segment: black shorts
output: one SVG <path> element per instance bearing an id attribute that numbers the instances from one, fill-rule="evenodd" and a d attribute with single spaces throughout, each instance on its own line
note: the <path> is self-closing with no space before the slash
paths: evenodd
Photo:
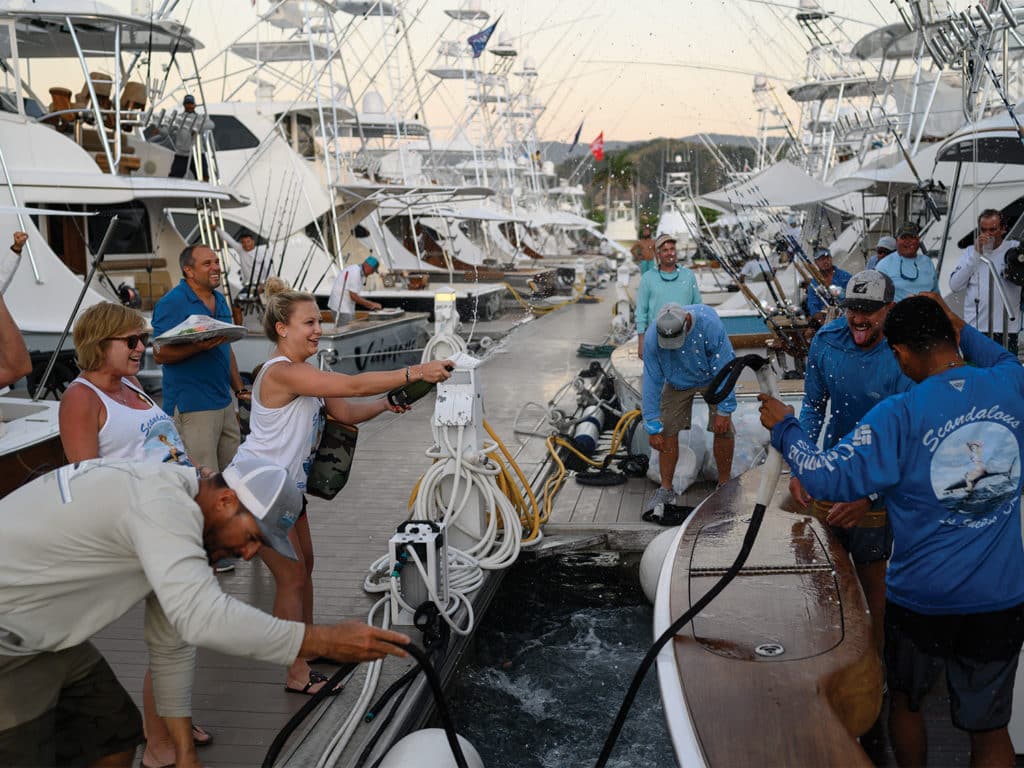
<path id="1" fill-rule="evenodd" d="M 3 709 L 4 730 L 0 730 L 0 766 L 86 766 L 105 756 L 134 750 L 143 740 L 142 720 L 137 707 L 118 681 L 107 663 L 90 642 L 63 651 L 24 657 L 0 657 L 0 705 Z"/>
<path id="2" fill-rule="evenodd" d="M 945 665 L 952 721 L 956 727 L 969 731 L 988 731 L 1006 727 L 1010 718 L 1014 682 L 1020 652 L 1024 638 L 1024 604 L 1006 610 L 971 614 L 937 615 L 920 614 L 887 601 L 885 616 L 885 656 L 887 684 L 890 690 L 907 694 L 910 711 L 918 711 L 924 696 L 932 687 Z"/>

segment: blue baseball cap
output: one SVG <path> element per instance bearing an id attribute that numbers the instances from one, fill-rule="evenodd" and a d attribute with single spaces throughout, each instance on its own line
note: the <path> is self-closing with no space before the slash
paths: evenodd
<path id="1" fill-rule="evenodd" d="M 376 270 L 379 266 L 379 262 L 377 258 L 371 255 L 364 260 L 364 264 L 365 264 L 371 267 L 371 269 Z"/>

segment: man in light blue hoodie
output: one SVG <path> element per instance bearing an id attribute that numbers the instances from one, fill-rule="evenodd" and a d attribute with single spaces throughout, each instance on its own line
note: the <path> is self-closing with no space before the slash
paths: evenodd
<path id="1" fill-rule="evenodd" d="M 822 327 L 812 341 L 807 360 L 804 397 L 799 418 L 801 426 L 810 440 L 817 442 L 825 425 L 823 446 L 830 449 L 844 435 L 851 431 L 868 411 L 884 398 L 909 389 L 914 383 L 902 373 L 882 333 L 883 324 L 893 304 L 894 286 L 888 276 L 874 270 L 864 270 L 849 280 L 843 306 L 845 314 Z M 886 563 L 892 549 L 892 530 L 886 515 L 883 498 L 864 498 L 842 504 L 819 500 L 814 503 L 815 511 L 821 513 L 852 558 L 872 616 L 872 628 L 878 651 L 882 653 Z M 794 475 L 789 484 L 790 494 L 805 507 L 813 501 Z M 825 427 L 826 411 L 831 403 L 831 414 Z M 859 527 L 854 521 L 862 518 Z"/>
<path id="2" fill-rule="evenodd" d="M 885 624 L 886 675 L 891 697 L 889 732 L 898 765 L 925 765 L 928 743 L 920 704 L 945 666 L 953 724 L 970 734 L 972 765 L 1014 765 L 1014 750 L 1008 732 L 1016 671 L 1024 635 L 1024 547 L 1021 534 L 1021 454 L 1024 447 L 1024 369 L 1012 354 L 963 322 L 934 296 L 911 296 L 891 309 L 884 325 L 886 339 L 903 372 L 918 384 L 908 391 L 883 400 L 863 417 L 858 426 L 829 450 L 821 450 L 809 439 L 787 405 L 762 393 L 761 422 L 772 431 L 771 441 L 809 492 L 849 502 L 877 492 L 885 495 L 894 534 L 894 546 L 887 577 Z"/>
<path id="3" fill-rule="evenodd" d="M 659 310 L 656 323 L 649 328 L 643 338 L 645 350 L 642 389 L 642 415 L 651 446 L 658 451 L 661 486 L 648 505 L 650 511 L 660 504 L 672 504 L 676 500 L 672 482 L 678 456 L 678 432 L 690 427 L 693 398 L 711 383 L 714 377 L 735 355 L 724 326 L 714 310 L 702 304 L 684 306 L 670 302 Z M 720 485 L 730 479 L 735 440 L 731 416 L 738 405 L 732 392 L 717 407 L 709 404 L 709 431 L 714 432 L 713 451 Z"/>
<path id="4" fill-rule="evenodd" d="M 652 269 L 643 274 L 640 281 L 636 305 L 636 325 L 638 336 L 638 356 L 643 358 L 645 332 L 657 316 L 658 312 L 665 304 L 672 302 L 683 306 L 702 303 L 695 275 L 690 269 L 678 266 L 676 244 L 676 240 L 672 235 L 663 234 L 658 237 L 655 244 L 656 249 L 657 269 Z"/>

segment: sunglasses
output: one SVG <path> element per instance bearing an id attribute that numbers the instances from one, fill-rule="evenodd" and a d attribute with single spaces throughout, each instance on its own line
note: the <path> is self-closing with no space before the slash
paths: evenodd
<path id="1" fill-rule="evenodd" d="M 146 346 L 150 338 L 151 334 L 149 333 L 142 333 L 140 334 L 132 334 L 127 336 L 115 337 L 109 337 L 104 340 L 118 340 L 125 341 L 129 349 L 134 349 L 141 340 L 143 346 Z"/>

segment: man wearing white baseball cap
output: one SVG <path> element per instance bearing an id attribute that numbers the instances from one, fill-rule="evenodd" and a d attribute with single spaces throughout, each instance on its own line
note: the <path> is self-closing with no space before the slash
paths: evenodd
<path id="1" fill-rule="evenodd" d="M 38 479 L 0 500 L 0 673 L 0 765 L 93 764 L 130 766 L 135 746 L 142 741 L 141 719 L 135 706 L 89 639 L 145 598 L 145 637 L 149 649 L 157 711 L 166 721 L 175 744 L 177 766 L 197 765 L 191 729 L 191 692 L 196 645 L 285 666 L 299 656 L 324 656 L 343 661 L 362 661 L 403 654 L 407 636 L 350 621 L 335 625 L 309 625 L 277 619 L 222 592 L 210 564 L 226 556 L 251 560 L 264 545 L 295 558 L 286 534 L 301 510 L 301 498 L 284 469 L 257 459 L 240 460 L 222 473 L 199 477 L 191 467 L 100 459 L 65 466 Z"/>

